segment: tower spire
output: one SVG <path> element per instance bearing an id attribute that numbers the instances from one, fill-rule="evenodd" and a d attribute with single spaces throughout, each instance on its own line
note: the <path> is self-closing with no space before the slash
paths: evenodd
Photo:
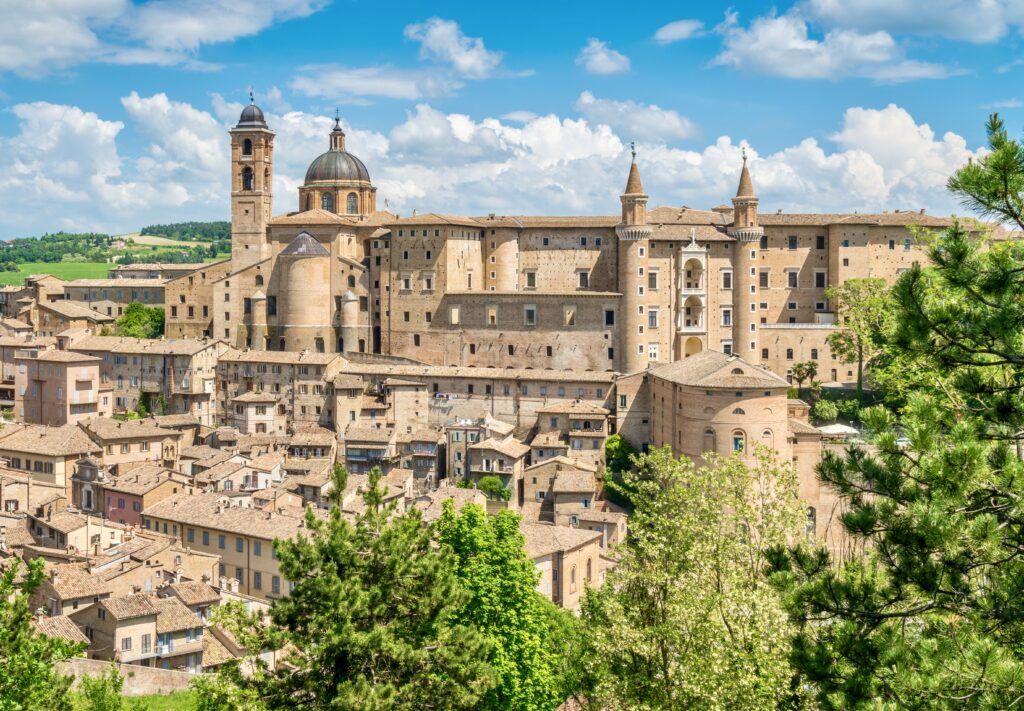
<path id="1" fill-rule="evenodd" d="M 745 145 L 742 149 L 742 158 L 743 162 L 742 166 L 740 179 L 736 195 L 737 198 L 744 197 L 755 197 L 756 195 L 749 170 L 747 166 L 747 156 Z"/>
<path id="2" fill-rule="evenodd" d="M 330 149 L 336 151 L 345 151 L 345 134 L 340 125 L 340 116 L 337 108 L 335 109 L 334 126 L 330 134 Z"/>

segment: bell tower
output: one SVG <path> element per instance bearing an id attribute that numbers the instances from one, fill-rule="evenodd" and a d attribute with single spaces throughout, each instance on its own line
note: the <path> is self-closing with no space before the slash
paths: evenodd
<path id="1" fill-rule="evenodd" d="M 755 310 L 757 301 L 757 258 L 764 229 L 759 226 L 757 208 L 759 200 L 755 192 L 747 162 L 746 152 L 744 148 L 742 169 L 736 196 L 732 200 L 734 207 L 734 221 L 728 233 L 736 240 L 734 255 L 734 300 L 732 352 L 752 363 L 759 362 L 758 343 L 758 327 Z"/>
<path id="2" fill-rule="evenodd" d="M 624 373 L 632 373 L 645 369 L 649 361 L 648 346 L 643 335 L 644 317 L 641 307 L 645 304 L 646 275 L 644 270 L 647 264 L 651 229 L 646 222 L 646 208 L 648 197 L 644 190 L 636 160 L 635 148 L 631 145 L 633 159 L 630 168 L 625 191 L 620 196 L 622 211 L 621 223 L 616 227 L 618 254 L 618 288 L 622 295 L 619 316 L 619 347 L 618 370 Z"/>
<path id="3" fill-rule="evenodd" d="M 231 185 L 232 271 L 260 262 L 269 256 L 269 244 L 267 238 L 267 227 L 272 215 L 272 185 L 273 145 L 274 133 L 268 128 L 262 110 L 255 105 L 253 95 L 250 90 L 250 104 L 244 108 L 235 127 L 230 130 L 231 140 Z"/>

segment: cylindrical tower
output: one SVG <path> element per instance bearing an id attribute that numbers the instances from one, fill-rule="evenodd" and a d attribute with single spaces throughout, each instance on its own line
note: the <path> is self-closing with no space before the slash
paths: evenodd
<path id="1" fill-rule="evenodd" d="M 729 233 L 737 240 L 733 256 L 734 262 L 733 340 L 732 349 L 733 353 L 751 362 L 758 362 L 758 328 L 756 311 L 758 282 L 757 275 L 757 255 L 764 229 L 759 225 L 757 211 L 758 201 L 747 165 L 746 154 L 744 149 L 743 165 L 736 197 L 732 200 L 734 207 L 734 218 Z"/>
<path id="2" fill-rule="evenodd" d="M 341 296 L 340 329 L 341 346 L 338 350 L 349 351 L 356 351 L 360 332 L 359 323 L 359 306 L 358 297 L 349 289 Z"/>
<path id="3" fill-rule="evenodd" d="M 634 153 L 625 192 L 620 196 L 622 207 L 622 223 L 615 228 L 618 239 L 618 252 L 617 257 L 619 290 L 622 295 L 619 317 L 619 349 L 618 370 L 625 373 L 631 373 L 646 369 L 649 361 L 643 330 L 646 317 L 640 310 L 646 302 L 646 271 L 651 230 L 646 223 L 646 205 L 648 197 L 644 192 Z"/>
<path id="4" fill-rule="evenodd" d="M 278 283 L 280 289 L 277 320 L 278 327 L 277 332 L 284 343 L 283 350 L 296 351 L 307 349 L 326 352 L 327 344 L 333 341 L 333 330 L 331 326 L 330 255 L 326 248 L 306 232 L 302 232 L 278 255 L 278 264 L 281 274 Z"/>

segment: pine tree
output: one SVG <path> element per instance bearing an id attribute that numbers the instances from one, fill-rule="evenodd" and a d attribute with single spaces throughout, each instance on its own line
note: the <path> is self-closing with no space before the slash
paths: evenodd
<path id="1" fill-rule="evenodd" d="M 517 515 L 507 510 L 489 520 L 484 507 L 467 503 L 458 514 L 449 500 L 438 524 L 438 542 L 455 556 L 458 579 L 470 595 L 460 615 L 461 619 L 473 625 L 491 644 L 489 660 L 497 672 L 500 683 L 483 696 L 476 708 L 515 711 L 554 709 L 566 699 L 566 684 L 559 676 L 559 664 L 553 634 L 557 634 L 548 617 L 570 614 L 556 608 L 536 591 L 538 573 L 533 562 L 527 557 Z"/>
<path id="2" fill-rule="evenodd" d="M 461 615 L 470 598 L 457 581 L 451 554 L 434 546 L 430 530 L 416 509 L 398 515 L 394 503 L 385 504 L 379 471 L 373 471 L 364 495 L 366 509 L 350 524 L 336 504 L 324 519 L 309 511 L 305 517 L 310 535 L 274 542 L 282 575 L 294 584 L 290 594 L 271 607 L 271 622 L 292 649 L 285 667 L 269 678 L 259 691 L 267 706 L 351 709 L 472 709 L 495 683 L 495 673 L 487 661 L 491 649 L 482 635 Z M 334 501 L 338 505 L 343 488 L 335 476 Z"/>

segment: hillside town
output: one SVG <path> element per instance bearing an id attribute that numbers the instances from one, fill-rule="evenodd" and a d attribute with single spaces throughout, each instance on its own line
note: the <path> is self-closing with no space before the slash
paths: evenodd
<path id="1" fill-rule="evenodd" d="M 245 652 L 231 634 L 211 622 L 211 610 L 231 600 L 264 610 L 295 586 L 280 571 L 273 542 L 303 535 L 309 514 L 324 518 L 333 505 L 355 518 L 373 472 L 395 512 L 417 509 L 428 522 L 439 518 L 445 501 L 517 513 L 527 555 L 537 568 L 537 592 L 559 607 L 577 611 L 586 588 L 601 586 L 629 532 L 629 508 L 605 495 L 606 446 L 616 436 L 638 452 L 661 447 L 699 462 L 715 454 L 753 464 L 761 447 L 795 467 L 808 532 L 835 551 L 844 547 L 840 500 L 814 473 L 825 451 L 840 451 L 860 433 L 847 425 L 813 426 L 807 403 L 792 396 L 793 363 L 813 360 L 831 387 L 851 386 L 855 367 L 831 352 L 828 337 L 837 328 L 826 288 L 868 276 L 891 282 L 925 257 L 911 226 L 945 228 L 951 221 L 913 212 L 862 215 L 762 213 L 746 158 L 732 203 L 707 210 L 667 206 L 649 210 L 637 160 L 628 167 L 620 215 L 599 217 L 398 215 L 376 210 L 376 189 L 336 121 L 327 152 L 312 161 L 298 196 L 299 210 L 272 218 L 273 133 L 256 104 L 248 105 L 232 130 L 232 258 L 203 264 L 136 264 L 112 267 L 107 279 L 68 280 L 40 273 L 0 290 L 3 428 L 0 432 L 0 556 L 45 561 L 46 580 L 32 598 L 40 631 L 86 644 L 88 658 L 203 673 Z M 154 340 L 116 335 L 114 325 L 132 302 L 165 310 L 167 335 Z M 344 491 L 332 492 L 338 466 L 347 472 Z"/>

